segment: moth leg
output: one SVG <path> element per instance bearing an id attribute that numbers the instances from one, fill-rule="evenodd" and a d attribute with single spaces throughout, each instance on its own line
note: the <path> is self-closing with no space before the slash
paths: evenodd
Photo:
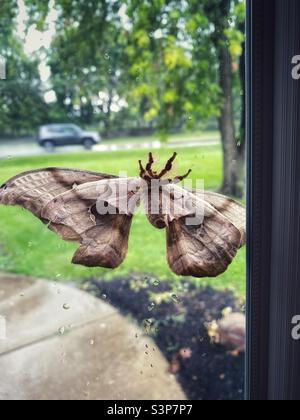
<path id="1" fill-rule="evenodd" d="M 160 178 L 162 177 L 172 170 L 173 164 L 177 156 L 177 155 L 176 151 L 171 158 L 168 161 L 165 167 L 160 173 L 158 176 Z"/>
<path id="2" fill-rule="evenodd" d="M 190 169 L 185 175 L 176 177 L 174 180 L 175 183 L 178 183 L 184 180 L 185 179 L 191 174 L 192 170 Z"/>

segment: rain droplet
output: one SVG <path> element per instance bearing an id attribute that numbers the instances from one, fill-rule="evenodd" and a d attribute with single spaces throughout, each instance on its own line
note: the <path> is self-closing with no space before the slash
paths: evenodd
<path id="1" fill-rule="evenodd" d="M 91 346 L 94 346 L 95 342 L 92 338 L 89 343 L 90 343 Z"/>
<path id="2" fill-rule="evenodd" d="M 64 311 L 65 310 L 69 310 L 70 308 L 70 307 L 66 302 L 63 306 Z"/>
<path id="3" fill-rule="evenodd" d="M 104 55 L 105 60 L 109 60 L 110 58 L 110 56 L 107 51 Z"/>
<path id="4" fill-rule="evenodd" d="M 102 294 L 102 299 L 106 300 L 107 299 L 107 295 L 106 294 Z"/>
<path id="5" fill-rule="evenodd" d="M 160 284 L 161 283 L 157 280 L 156 279 L 153 283 L 154 288 L 155 287 L 158 287 Z"/>

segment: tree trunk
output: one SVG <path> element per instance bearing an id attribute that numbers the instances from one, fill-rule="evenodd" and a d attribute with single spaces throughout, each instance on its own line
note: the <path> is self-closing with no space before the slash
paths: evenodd
<path id="1" fill-rule="evenodd" d="M 221 134 L 223 151 L 223 183 L 221 189 L 221 193 L 231 196 L 241 197 L 244 194 L 239 185 L 238 168 L 238 156 L 237 145 L 234 122 L 233 97 L 233 84 L 232 61 L 229 46 L 224 42 L 219 47 L 220 79 L 220 85 L 223 98 L 223 102 L 219 122 L 219 126 Z"/>
<path id="2" fill-rule="evenodd" d="M 237 171 L 239 185 L 244 196 L 245 194 L 246 173 L 245 166 L 246 144 L 246 68 L 245 64 L 246 56 L 246 43 L 244 42 L 242 46 L 242 54 L 240 60 L 239 75 L 240 73 L 241 89 L 242 93 L 241 98 L 241 114 L 239 139 L 237 147 Z M 242 24 L 239 29 L 242 33 L 245 29 L 245 24 Z"/>

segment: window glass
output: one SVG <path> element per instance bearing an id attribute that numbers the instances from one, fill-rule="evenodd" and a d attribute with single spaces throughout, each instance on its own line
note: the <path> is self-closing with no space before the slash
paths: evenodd
<path id="1" fill-rule="evenodd" d="M 10 0 L 0 5 L 0 59 L 7 67 L 0 80 L 0 247 L 0 399 L 122 399 L 134 400 L 149 399 L 232 400 L 244 398 L 245 308 L 246 273 L 245 240 L 245 5 L 243 0 L 105 1 L 81 2 L 73 0 Z M 81 128 L 87 134 L 83 145 L 57 146 L 54 140 L 37 140 L 38 127 L 56 123 L 45 131 L 74 138 Z"/>

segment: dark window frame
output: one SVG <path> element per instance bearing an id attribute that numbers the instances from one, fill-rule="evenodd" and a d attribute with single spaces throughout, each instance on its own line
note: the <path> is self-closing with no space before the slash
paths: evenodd
<path id="1" fill-rule="evenodd" d="M 248 186 L 248 256 L 247 335 L 248 339 L 246 369 L 246 398 L 252 400 L 300 400 L 300 341 L 292 340 L 292 316 L 300 314 L 300 265 L 299 260 L 300 238 L 300 189 L 299 185 L 300 165 L 300 82 L 292 79 L 292 57 L 300 53 L 300 0 L 247 0 L 247 84 Z"/>

